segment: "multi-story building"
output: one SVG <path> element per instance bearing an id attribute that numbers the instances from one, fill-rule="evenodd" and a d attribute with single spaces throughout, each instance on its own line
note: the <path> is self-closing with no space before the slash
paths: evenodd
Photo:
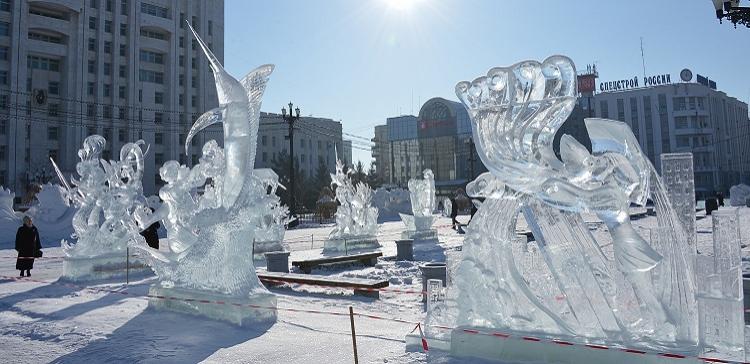
<path id="1" fill-rule="evenodd" d="M 747 104 L 715 89 L 715 83 L 697 82 L 668 83 L 673 77 L 659 76 L 663 84 L 641 87 L 628 88 L 623 85 L 620 90 L 602 92 L 594 95 L 595 116 L 623 121 L 630 125 L 644 152 L 657 169 L 661 170 L 659 154 L 663 153 L 688 152 L 693 153 L 696 195 L 701 198 L 719 191 L 727 191 L 729 187 L 737 183 L 750 181 L 750 142 Z"/>
<path id="2" fill-rule="evenodd" d="M 343 140 L 342 155 L 342 161 L 346 166 L 353 167 L 352 152 L 352 141 L 350 140 Z"/>
<path id="3" fill-rule="evenodd" d="M 345 143 L 342 139 L 342 126 L 340 122 L 325 118 L 309 117 L 301 117 L 299 121 L 295 122 L 294 141 L 294 154 L 306 178 L 314 178 L 320 163 L 324 163 L 330 173 L 335 172 L 336 158 L 333 150 L 337 150 L 342 161 L 346 160 Z M 273 162 L 282 152 L 289 156 L 289 135 L 288 124 L 282 119 L 282 115 L 262 112 L 260 118 L 260 124 L 255 164 L 255 168 L 271 168 L 275 166 Z M 351 161 L 351 148 L 350 150 L 349 158 Z"/>
<path id="4" fill-rule="evenodd" d="M 0 183 L 20 193 L 39 175 L 51 175 L 50 157 L 56 160 L 67 176 L 73 173 L 83 139 L 92 134 L 100 134 L 108 140 L 103 158 L 115 158 L 122 144 L 141 139 L 150 145 L 143 182 L 145 194 L 155 193 L 159 183 L 158 168 L 165 160 L 174 159 L 187 164 L 196 164 L 204 141 L 211 138 L 220 139 L 220 129 L 199 134 L 186 155 L 182 144 L 193 121 L 201 114 L 217 105 L 214 82 L 206 59 L 185 23 L 189 21 L 219 59 L 223 61 L 224 9 L 223 0 L 199 1 L 177 0 L 72 0 L 20 1 L 0 0 Z"/>
<path id="5" fill-rule="evenodd" d="M 388 134 L 388 125 L 379 125 L 375 127 L 374 137 L 372 140 L 373 145 L 372 148 L 372 152 L 373 164 L 378 181 L 385 184 L 390 183 L 390 163 L 391 161 Z"/>

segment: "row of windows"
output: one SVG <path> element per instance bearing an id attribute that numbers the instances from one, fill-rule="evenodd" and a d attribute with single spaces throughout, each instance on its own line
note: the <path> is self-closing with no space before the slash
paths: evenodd
<path id="1" fill-rule="evenodd" d="M 164 55 L 160 53 L 150 51 L 146 50 L 140 50 L 140 61 L 145 62 L 159 64 L 164 64 Z"/>
<path id="2" fill-rule="evenodd" d="M 166 33 L 154 30 L 142 29 L 140 31 L 140 35 L 146 37 L 154 39 L 162 40 L 166 40 L 168 36 Z"/>
<path id="3" fill-rule="evenodd" d="M 168 9 L 160 6 L 143 2 L 145 3 L 141 3 L 141 12 L 147 14 L 162 18 L 169 19 L 168 14 Z"/>
<path id="4" fill-rule="evenodd" d="M 149 82 L 159 84 L 164 84 L 164 73 L 160 72 L 153 71 L 141 69 L 139 73 L 139 80 L 145 82 Z"/>
<path id="5" fill-rule="evenodd" d="M 28 55 L 27 58 L 27 67 L 31 69 L 47 70 L 56 72 L 60 72 L 60 60 L 40 56 L 36 56 Z"/>
<path id="6" fill-rule="evenodd" d="M 29 32 L 28 35 L 28 39 L 57 44 L 64 44 L 63 39 L 62 37 L 45 34 L 34 32 Z"/>
<path id="7" fill-rule="evenodd" d="M 29 14 L 41 16 L 61 20 L 68 20 L 65 13 L 49 9 L 32 7 L 30 5 L 29 10 Z"/>
<path id="8" fill-rule="evenodd" d="M 692 110 L 705 110 L 705 99 L 702 97 L 673 97 L 673 106 L 675 111 Z"/>

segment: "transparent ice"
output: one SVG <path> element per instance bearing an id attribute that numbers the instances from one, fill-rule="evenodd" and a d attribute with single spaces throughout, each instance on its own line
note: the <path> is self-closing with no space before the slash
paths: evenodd
<path id="1" fill-rule="evenodd" d="M 339 203 L 335 216 L 336 224 L 335 228 L 329 233 L 329 240 L 372 238 L 376 236 L 378 227 L 377 223 L 378 213 L 378 209 L 372 206 L 372 201 L 373 191 L 367 184 L 360 182 L 355 186 L 352 181 L 350 175 L 353 171 L 344 172 L 344 167 L 342 161 L 337 158 L 336 169 L 336 173 L 331 175 L 331 186 L 336 186 L 335 193 L 336 199 Z"/>
<path id="2" fill-rule="evenodd" d="M 237 298 L 272 297 L 258 280 L 252 258 L 253 241 L 260 230 L 267 231 L 276 223 L 284 221 L 287 211 L 279 206 L 278 197 L 268 191 L 278 186 L 278 177 L 265 170 L 253 171 L 261 101 L 267 81 L 273 69 L 273 65 L 264 65 L 252 71 L 239 81 L 227 73 L 218 60 L 190 26 L 199 45 L 207 57 L 214 75 L 220 106 L 201 115 L 194 124 L 186 137 L 185 146 L 186 150 L 196 134 L 208 126 L 219 122 L 223 124 L 224 148 L 212 140 L 205 143 L 199 163 L 190 168 L 175 161 L 167 161 L 159 170 L 160 176 L 167 184 L 158 191 L 163 204 L 153 213 L 144 205 L 133 214 L 142 229 L 162 219 L 167 231 L 167 251 L 150 249 L 142 240 L 132 244 L 157 274 L 160 288 L 183 294 L 223 295 Z M 198 187 L 205 187 L 202 195 L 193 194 Z M 189 308 L 208 314 L 213 315 L 202 308 Z M 233 321 L 240 323 L 247 319 L 242 317 Z M 267 304 L 275 304 L 275 300 L 269 300 Z M 225 314 L 215 313 L 226 319 Z"/>
<path id="3" fill-rule="evenodd" d="M 379 219 L 389 219 L 398 218 L 400 213 L 404 213 L 408 214 L 411 210 L 411 198 L 408 190 L 400 188 L 390 188 L 380 187 L 375 190 L 373 195 L 372 202 L 373 207 L 377 208 L 379 212 Z"/>
<path id="4" fill-rule="evenodd" d="M 436 207 L 434 173 L 429 169 L 423 170 L 423 179 L 409 179 L 408 184 L 413 215 L 399 214 L 408 231 L 422 231 L 430 229 L 434 219 L 433 213 Z"/>
<path id="5" fill-rule="evenodd" d="M 498 67 L 470 82 L 460 82 L 456 87 L 457 95 L 469 112 L 478 153 L 489 170 L 467 186 L 468 195 L 485 198 L 470 224 L 455 279 L 456 319 L 458 325 L 493 328 L 569 338 L 580 341 L 606 342 L 695 353 L 698 343 L 698 325 L 690 255 L 685 240 L 685 231 L 654 168 L 641 152 L 637 139 L 625 123 L 604 119 L 586 119 L 585 123 L 592 145 L 592 153 L 568 134 L 561 137 L 559 160 L 551 149 L 554 135 L 570 114 L 577 98 L 576 72 L 572 60 L 563 56 L 552 56 L 542 62 L 526 61 L 507 67 Z M 654 201 L 660 226 L 666 230 L 658 248 L 653 246 L 631 226 L 629 212 L 630 204 L 644 205 L 649 197 Z M 591 233 L 580 215 L 593 212 L 606 225 L 613 246 L 611 254 L 605 253 Z M 516 236 L 516 219 L 522 213 L 536 239 L 532 247 Z"/>
<path id="6" fill-rule="evenodd" d="M 730 187 L 729 191 L 730 203 L 731 206 L 747 206 L 747 198 L 750 197 L 750 186 L 744 184 L 735 185 Z"/>
<path id="7" fill-rule="evenodd" d="M 99 159 L 107 141 L 100 135 L 91 135 L 84 140 L 82 149 L 77 152 L 80 160 L 75 167 L 79 178 L 72 178 L 70 184 L 55 166 L 58 176 L 66 187 L 66 197 L 77 209 L 72 219 L 72 225 L 75 232 L 72 244 L 63 239 L 61 243 L 65 255 L 70 258 L 92 258 L 116 255 L 124 257 L 129 240 L 143 240 L 138 233 L 139 229 L 131 215 L 136 206 L 145 202 L 141 180 L 144 170 L 144 157 L 146 153 L 142 148 L 145 143 L 141 140 L 135 143 L 127 143 L 121 148 L 118 161 Z M 45 200 L 45 194 L 40 202 Z"/>
<path id="8" fill-rule="evenodd" d="M 25 214 L 31 217 L 40 234 L 41 241 L 53 241 L 57 243 L 64 239 L 68 239 L 73 233 L 72 221 L 77 209 L 70 202 L 67 191 L 64 187 L 54 184 L 48 183 L 41 186 L 40 190 L 36 195 L 36 202 L 27 210 Z"/>

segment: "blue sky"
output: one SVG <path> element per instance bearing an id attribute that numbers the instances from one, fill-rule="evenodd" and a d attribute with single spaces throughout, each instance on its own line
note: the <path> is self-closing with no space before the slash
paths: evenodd
<path id="1" fill-rule="evenodd" d="M 715 80 L 719 89 L 746 102 L 750 99 L 750 29 L 717 23 L 711 0 L 552 1 L 456 0 L 225 0 L 225 66 L 232 75 L 242 76 L 260 64 L 271 63 L 276 65 L 263 102 L 263 111 L 277 112 L 291 100 L 302 109 L 302 114 L 341 120 L 345 132 L 366 137 L 372 137 L 374 125 L 383 124 L 387 117 L 418 112 L 421 103 L 434 96 L 455 100 L 454 87 L 458 81 L 473 79 L 494 66 L 504 66 L 526 59 L 543 59 L 552 54 L 565 54 L 575 61 L 579 70 L 595 62 L 602 82 L 642 76 L 640 41 L 642 36 L 648 75 L 671 73 L 675 82 L 681 69 L 686 68 Z M 369 152 L 354 150 L 354 159 L 369 164 Z"/>

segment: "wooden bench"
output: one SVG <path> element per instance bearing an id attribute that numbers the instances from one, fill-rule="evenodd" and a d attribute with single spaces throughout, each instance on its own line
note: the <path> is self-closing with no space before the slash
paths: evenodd
<path id="1" fill-rule="evenodd" d="M 301 269 L 304 273 L 309 274 L 313 268 L 323 264 L 327 264 L 351 261 L 359 261 L 368 266 L 373 266 L 377 263 L 377 259 L 383 255 L 382 252 L 373 252 L 371 253 L 367 253 L 341 256 L 327 257 L 314 259 L 293 261 L 292 265 Z"/>
<path id="2" fill-rule="evenodd" d="M 389 280 L 378 280 L 329 276 L 290 273 L 276 272 L 258 272 L 256 276 L 267 286 L 271 286 L 286 283 L 293 283 L 314 285 L 319 286 L 338 287 L 353 288 L 355 295 L 365 296 L 375 298 L 379 298 L 379 293 L 378 288 L 389 287 Z"/>

